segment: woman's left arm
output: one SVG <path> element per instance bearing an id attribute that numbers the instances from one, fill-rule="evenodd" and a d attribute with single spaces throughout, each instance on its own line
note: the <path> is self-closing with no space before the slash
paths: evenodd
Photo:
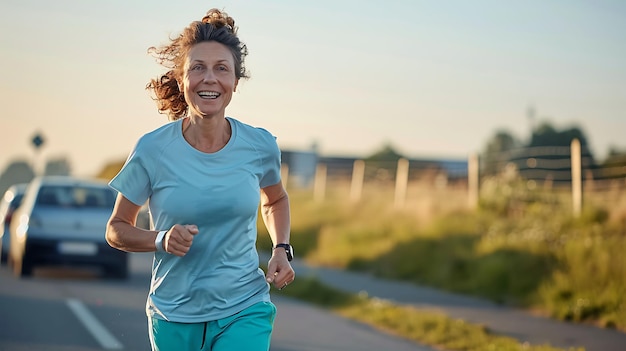
<path id="1" fill-rule="evenodd" d="M 281 243 L 289 244 L 290 236 L 290 208 L 288 194 L 280 181 L 279 183 L 261 189 L 261 214 L 274 246 Z M 283 248 L 272 249 L 272 256 L 268 263 L 268 268 L 266 278 L 269 283 L 273 283 L 277 288 L 282 288 L 293 281 L 295 277 L 295 273 L 288 260 L 286 252 Z"/>

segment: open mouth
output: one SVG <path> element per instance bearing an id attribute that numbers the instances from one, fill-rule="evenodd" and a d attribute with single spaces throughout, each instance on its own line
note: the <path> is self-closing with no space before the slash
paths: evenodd
<path id="1" fill-rule="evenodd" d="M 201 98 L 206 99 L 214 99 L 218 98 L 221 94 L 217 92 L 211 91 L 202 91 L 198 92 L 198 94 Z"/>

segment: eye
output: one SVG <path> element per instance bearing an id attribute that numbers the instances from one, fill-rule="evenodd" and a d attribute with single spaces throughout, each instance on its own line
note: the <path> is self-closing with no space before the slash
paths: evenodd
<path id="1" fill-rule="evenodd" d="M 230 69 L 225 65 L 218 65 L 217 68 L 220 71 L 227 71 Z"/>
<path id="2" fill-rule="evenodd" d="M 199 71 L 203 69 L 203 65 L 199 64 L 196 64 L 194 65 L 188 70 L 193 71 Z"/>

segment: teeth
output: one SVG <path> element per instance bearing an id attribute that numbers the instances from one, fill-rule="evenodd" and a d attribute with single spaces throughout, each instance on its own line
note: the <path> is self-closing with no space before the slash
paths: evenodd
<path id="1" fill-rule="evenodd" d="M 220 94 L 216 92 L 206 91 L 200 91 L 202 92 L 198 92 L 198 96 L 199 95 L 202 97 L 209 98 L 213 98 L 211 99 L 217 98 Z"/>

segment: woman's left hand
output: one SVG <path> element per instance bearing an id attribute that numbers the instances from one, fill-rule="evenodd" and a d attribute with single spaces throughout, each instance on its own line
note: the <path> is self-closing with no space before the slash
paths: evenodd
<path id="1" fill-rule="evenodd" d="M 295 277 L 295 272 L 291 266 L 290 262 L 288 261 L 287 256 L 284 250 L 274 250 L 273 254 L 268 263 L 268 268 L 266 276 L 266 281 L 271 284 L 273 283 L 275 287 L 280 290 L 284 288 L 289 284 L 294 281 Z"/>

